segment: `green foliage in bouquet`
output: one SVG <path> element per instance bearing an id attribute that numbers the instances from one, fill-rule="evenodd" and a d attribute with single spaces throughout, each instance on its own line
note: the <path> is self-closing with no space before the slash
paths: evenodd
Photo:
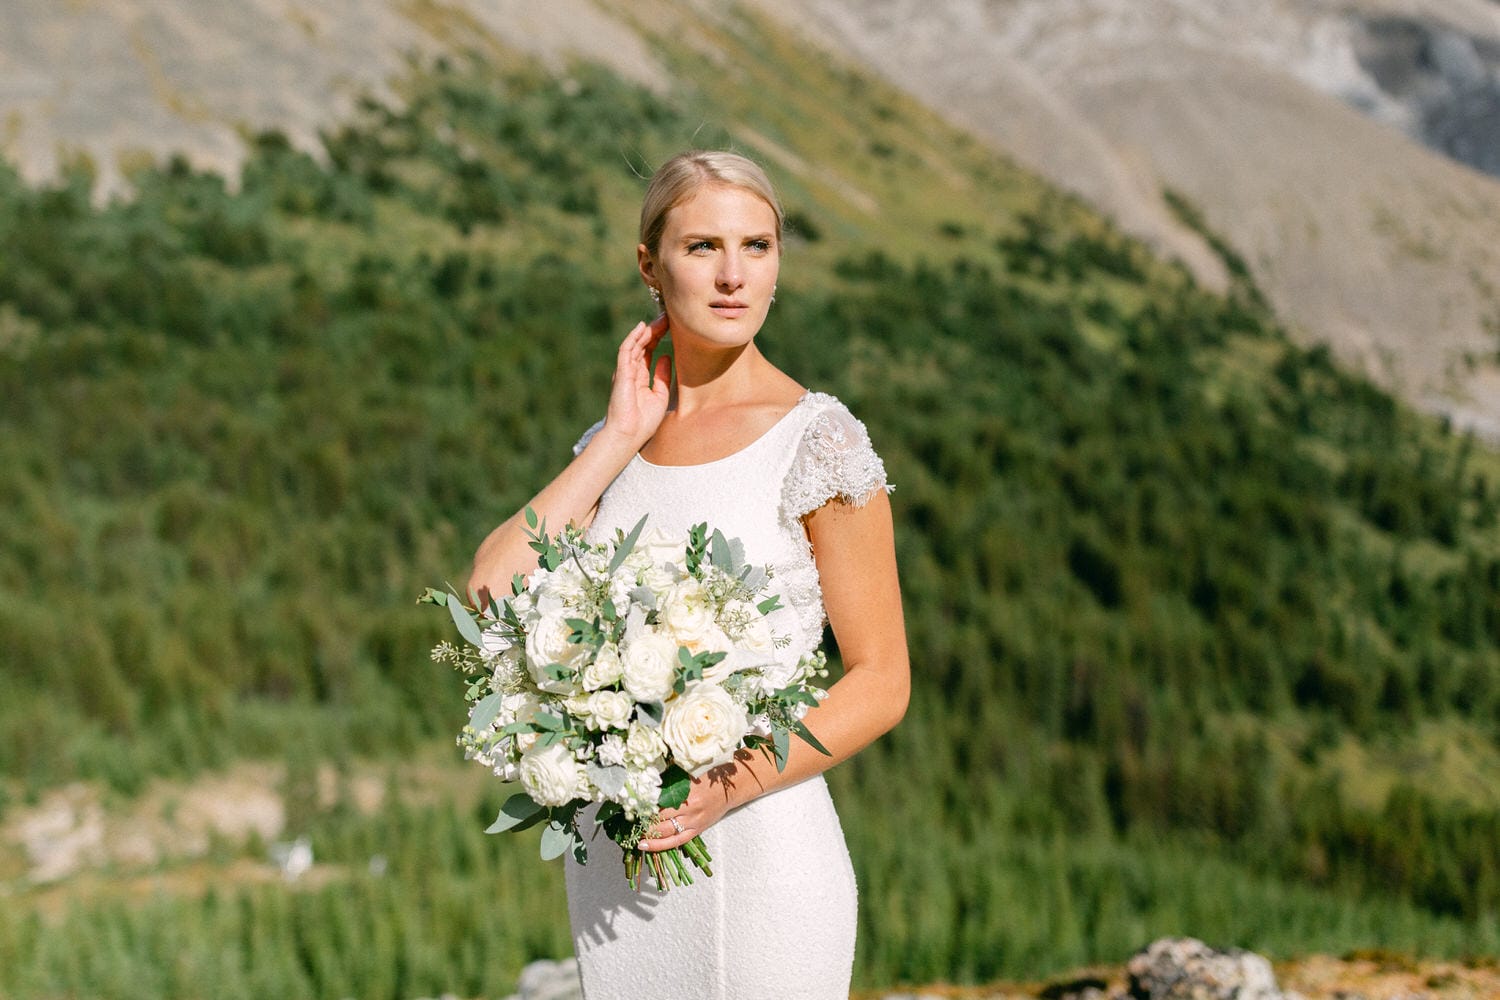
<path id="1" fill-rule="evenodd" d="M 825 694 L 808 681 L 828 674 L 821 651 L 799 656 L 794 666 L 775 660 L 790 638 L 773 634 L 766 616 L 781 607 L 766 568 L 747 564 L 742 543 L 700 522 L 681 539 L 643 535 L 647 517 L 605 544 L 592 544 L 571 524 L 553 536 L 527 506 L 524 531 L 539 561 L 533 574 L 513 578 L 511 597 L 477 608 L 450 591 L 426 589 L 419 602 L 445 606 L 468 647 L 438 644 L 432 659 L 455 666 L 466 678 L 470 714 L 458 742 L 467 755 L 524 787 L 505 802 L 488 832 L 520 831 L 544 823 L 540 848 L 545 861 L 569 852 L 580 865 L 588 862 L 587 838 L 581 822 L 594 824 L 621 848 L 627 881 L 637 889 L 642 868 L 649 868 L 662 890 L 694 881 L 688 864 L 711 876 L 711 858 L 701 836 L 663 852 L 639 849 L 659 811 L 684 804 L 694 775 L 731 763 L 737 754 L 760 749 L 784 769 L 793 733 L 827 755 L 802 718 Z M 700 720 L 700 709 L 713 724 L 705 752 L 676 719 L 678 711 Z M 591 803 L 599 806 L 589 819 L 581 814 Z"/>

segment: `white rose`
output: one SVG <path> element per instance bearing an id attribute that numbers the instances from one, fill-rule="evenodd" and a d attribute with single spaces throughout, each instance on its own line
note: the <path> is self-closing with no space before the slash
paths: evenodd
<path id="1" fill-rule="evenodd" d="M 627 561 L 636 572 L 641 583 L 659 596 L 684 577 L 684 565 L 686 557 L 686 539 L 682 536 L 673 536 L 653 527 L 641 536 Z"/>
<path id="2" fill-rule="evenodd" d="M 629 695 L 618 691 L 597 691 L 587 697 L 587 720 L 591 728 L 599 730 L 624 729 L 628 723 L 635 704 Z"/>
<path id="3" fill-rule="evenodd" d="M 566 623 L 567 613 L 560 611 L 552 611 L 542 615 L 526 636 L 526 650 L 527 664 L 532 677 L 542 690 L 566 694 L 578 688 L 572 680 L 555 681 L 548 677 L 545 667 L 558 663 L 574 671 L 587 661 L 590 651 L 587 647 L 568 641 L 574 629 Z"/>
<path id="4" fill-rule="evenodd" d="M 718 630 L 714 615 L 714 609 L 706 591 L 697 580 L 689 578 L 673 586 L 663 597 L 660 619 L 675 636 L 680 644 L 688 647 L 696 652 L 704 648 L 711 633 Z"/>
<path id="5" fill-rule="evenodd" d="M 739 636 L 738 646 L 758 656 L 770 656 L 775 652 L 774 635 L 771 630 L 768 620 L 756 611 Z"/>
<path id="6" fill-rule="evenodd" d="M 643 632 L 629 641 L 622 652 L 622 679 L 626 691 L 635 702 L 662 702 L 673 689 L 677 664 L 678 643 L 672 638 L 663 633 Z"/>
<path id="7" fill-rule="evenodd" d="M 514 722 L 530 723 L 534 721 L 538 713 L 549 707 L 531 692 L 519 692 L 502 698 L 501 711 L 495 723 L 497 729 Z M 525 732 L 514 735 L 515 746 L 523 753 L 530 750 L 538 740 L 538 733 Z"/>
<path id="8" fill-rule="evenodd" d="M 632 769 L 646 768 L 660 760 L 667 751 L 667 747 L 658 730 L 641 724 L 631 724 L 623 749 L 623 762 Z"/>
<path id="9" fill-rule="evenodd" d="M 586 581 L 581 571 L 572 561 L 565 561 L 552 571 L 539 568 L 533 576 L 529 590 L 535 595 L 536 607 L 543 615 L 580 607 L 584 598 L 584 588 Z"/>
<path id="10" fill-rule="evenodd" d="M 760 662 L 760 675 L 756 678 L 755 685 L 760 694 L 768 696 L 796 682 L 796 665 L 774 660 Z"/>
<path id="11" fill-rule="evenodd" d="M 555 743 L 544 748 L 526 753 L 520 761 L 519 774 L 521 785 L 536 803 L 544 807 L 556 807 L 564 805 L 583 794 L 586 779 L 582 768 L 564 744 Z"/>
<path id="12" fill-rule="evenodd" d="M 594 691 L 613 684 L 620 679 L 623 667 L 618 648 L 613 643 L 606 643 L 600 649 L 593 660 L 583 668 L 581 679 L 585 690 Z"/>
<path id="13" fill-rule="evenodd" d="M 749 727 L 745 710 L 723 688 L 711 683 L 695 683 L 668 705 L 661 726 L 661 735 L 672 752 L 675 762 L 696 776 L 714 766 L 729 760 Z"/>

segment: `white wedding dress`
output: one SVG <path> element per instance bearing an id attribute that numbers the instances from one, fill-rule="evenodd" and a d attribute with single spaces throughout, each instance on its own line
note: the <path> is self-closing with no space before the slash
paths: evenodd
<path id="1" fill-rule="evenodd" d="M 566 874 L 570 920 L 585 1000 L 848 1000 L 855 942 L 857 892 L 844 838 L 824 780 L 819 776 L 752 800 L 703 833 L 715 874 L 661 894 L 643 873 L 641 892 L 627 887 L 619 849 L 602 834 L 591 839 L 587 866 L 568 859 Z M 800 519 L 833 498 L 861 505 L 886 484 L 884 469 L 862 425 L 834 396 L 807 392 L 789 412 L 752 444 L 723 459 L 692 466 L 657 466 L 636 455 L 606 490 L 587 535 L 599 541 L 649 515 L 648 526 L 680 534 L 702 521 L 745 544 L 747 562 L 772 566 L 772 588 L 782 594 L 783 609 L 773 613 L 773 628 L 793 641 L 777 654 L 793 660 L 820 643 L 825 620 L 816 567 Z"/>

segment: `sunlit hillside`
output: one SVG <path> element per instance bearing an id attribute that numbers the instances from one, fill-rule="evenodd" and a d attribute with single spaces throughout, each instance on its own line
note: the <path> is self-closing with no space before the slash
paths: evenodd
<path id="1" fill-rule="evenodd" d="M 763 349 L 804 384 L 840 395 L 865 421 L 890 470 L 916 685 L 911 714 L 894 734 L 830 776 L 861 884 L 860 986 L 1037 976 L 1123 956 L 1152 936 L 1178 931 L 1281 955 L 1366 946 L 1436 955 L 1500 954 L 1500 802 L 1489 776 L 1500 772 L 1500 456 L 1422 417 L 1285 336 L 1239 259 L 1180 197 L 1175 208 L 1218 252 L 1233 289 L 1213 296 L 1074 201 L 962 136 L 880 83 L 823 61 L 767 23 L 746 21 L 733 40 L 744 61 L 661 95 L 583 63 L 558 73 L 501 53 L 423 63 L 324 137 L 325 164 L 273 134 L 254 135 L 238 187 L 174 161 L 132 175 L 133 198 L 95 209 L 86 166 L 40 189 L 0 171 L 0 753 L 0 995 L 26 997 L 504 996 L 524 961 L 568 950 L 559 871 L 536 860 L 534 839 L 482 835 L 504 793 L 450 746 L 463 716 L 459 684 L 427 659 L 446 623 L 415 595 L 463 573 L 475 542 L 554 471 L 601 409 L 615 342 L 650 306 L 633 272 L 635 208 L 649 167 L 685 144 L 732 145 L 763 160 L 781 183 L 795 227 Z M 284 883 L 269 857 L 301 835 L 317 860 L 304 879 Z M 690 64 L 696 49 L 664 40 L 661 59 Z M 62 843 L 80 845 L 68 864 L 40 867 Z"/>

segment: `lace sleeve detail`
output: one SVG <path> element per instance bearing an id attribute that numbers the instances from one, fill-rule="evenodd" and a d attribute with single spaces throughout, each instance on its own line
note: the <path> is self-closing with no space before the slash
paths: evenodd
<path id="1" fill-rule="evenodd" d="M 783 486 L 781 501 L 782 513 L 790 521 L 798 520 L 834 499 L 859 506 L 868 502 L 878 490 L 892 491 L 893 487 L 887 483 L 883 462 L 874 450 L 865 427 L 835 397 L 823 396 L 826 403 L 812 419 L 804 431 Z"/>
<path id="2" fill-rule="evenodd" d="M 584 432 L 584 433 L 573 446 L 573 452 L 574 456 L 579 455 L 597 433 L 604 425 L 605 421 L 601 419 Z"/>

